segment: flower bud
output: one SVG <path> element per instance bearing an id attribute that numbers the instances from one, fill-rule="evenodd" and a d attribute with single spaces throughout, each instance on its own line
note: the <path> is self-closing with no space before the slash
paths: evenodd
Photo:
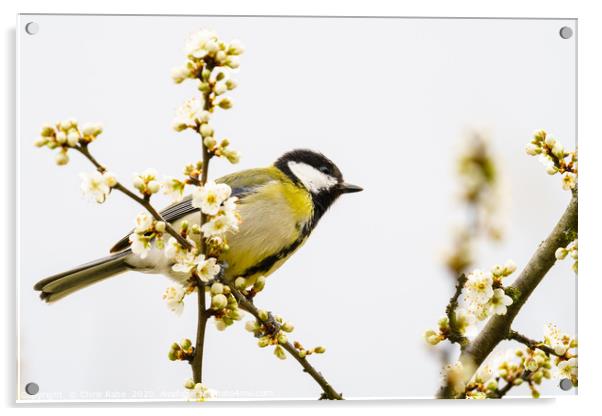
<path id="1" fill-rule="evenodd" d="M 246 279 L 243 277 L 237 277 L 234 282 L 235 288 L 239 289 L 240 290 L 245 288 L 246 286 Z"/>
<path id="2" fill-rule="evenodd" d="M 177 360 L 177 352 L 173 350 L 170 350 L 168 354 L 168 358 L 170 361 L 174 361 Z"/>
<path id="3" fill-rule="evenodd" d="M 232 319 L 237 320 L 241 320 L 243 317 L 244 316 L 242 311 L 240 309 L 236 308 L 231 311 L 229 315 Z"/>
<path id="4" fill-rule="evenodd" d="M 315 353 L 320 354 L 324 353 L 326 351 L 325 347 L 321 346 L 318 346 L 313 349 L 313 350 Z"/>
<path id="5" fill-rule="evenodd" d="M 217 283 L 213 283 L 211 287 L 211 293 L 215 295 L 220 294 L 222 294 L 224 291 L 224 286 L 222 283 L 216 282 Z"/>
<path id="6" fill-rule="evenodd" d="M 160 184 L 158 181 L 152 180 L 148 183 L 147 187 L 148 191 L 153 194 L 158 192 L 160 189 Z"/>
<path id="7" fill-rule="evenodd" d="M 515 262 L 513 260 L 509 260 L 505 263 L 504 268 L 504 273 L 506 276 L 511 274 L 515 271 L 516 271 L 517 266 Z"/>
<path id="8" fill-rule="evenodd" d="M 254 321 L 249 321 L 245 323 L 245 329 L 250 332 L 254 332 L 257 328 L 256 322 Z"/>
<path id="9" fill-rule="evenodd" d="M 189 379 L 185 381 L 184 386 L 187 389 L 193 389 L 195 386 L 195 382 L 191 379 Z"/>
<path id="10" fill-rule="evenodd" d="M 286 355 L 283 348 L 279 345 L 278 344 L 274 350 L 274 354 L 277 355 L 275 356 L 282 360 L 286 359 Z"/>
<path id="11" fill-rule="evenodd" d="M 205 82 L 201 82 L 198 86 L 199 91 L 200 91 L 205 94 L 210 92 L 210 87 L 209 83 Z"/>
<path id="12" fill-rule="evenodd" d="M 215 325 L 217 330 L 219 331 L 223 331 L 227 328 L 227 324 L 221 319 L 217 319 L 216 317 L 215 321 Z"/>
<path id="13" fill-rule="evenodd" d="M 40 137 L 34 141 L 34 145 L 37 147 L 42 147 L 48 143 L 48 139 L 45 137 Z"/>
<path id="14" fill-rule="evenodd" d="M 236 88 L 238 85 L 234 80 L 230 79 L 226 81 L 225 84 L 228 90 L 232 90 Z"/>
<path id="15" fill-rule="evenodd" d="M 281 329 L 286 332 L 290 333 L 293 332 L 294 328 L 293 324 L 289 323 L 291 322 L 286 322 L 282 325 Z"/>
<path id="16" fill-rule="evenodd" d="M 280 333 L 277 338 L 278 343 L 281 344 L 286 344 L 288 342 L 288 338 L 287 337 L 284 333 Z"/>
<path id="17" fill-rule="evenodd" d="M 217 104 L 220 108 L 225 109 L 229 109 L 232 107 L 232 103 L 230 99 L 227 97 L 221 97 Z"/>
<path id="18" fill-rule="evenodd" d="M 216 53 L 215 57 L 215 61 L 220 65 L 224 63 L 226 61 L 227 57 L 226 53 L 224 51 L 220 51 Z"/>
<path id="19" fill-rule="evenodd" d="M 263 310 L 259 310 L 258 312 L 258 316 L 260 320 L 260 321 L 264 322 L 268 320 L 269 319 L 269 315 L 267 311 Z"/>
<path id="20" fill-rule="evenodd" d="M 176 67 L 171 69 L 171 76 L 173 80 L 176 84 L 179 84 L 183 82 L 183 81 L 190 76 L 188 69 L 185 67 Z"/>
<path id="21" fill-rule="evenodd" d="M 269 337 L 261 337 L 258 341 L 258 346 L 261 348 L 263 348 L 269 345 L 270 342 Z"/>
<path id="22" fill-rule="evenodd" d="M 55 159 L 56 164 L 62 166 L 62 165 L 66 165 L 69 161 L 69 158 L 66 151 L 62 151 L 58 153 Z"/>
<path id="23" fill-rule="evenodd" d="M 555 256 L 557 260 L 561 260 L 565 259 L 568 254 L 568 250 L 562 247 L 559 247 L 555 252 Z"/>
<path id="24" fill-rule="evenodd" d="M 228 66 L 234 69 L 238 68 L 240 65 L 239 59 L 235 56 L 230 56 L 227 63 Z"/>
<path id="25" fill-rule="evenodd" d="M 166 229 L 166 223 L 162 221 L 158 221 L 157 223 L 156 221 L 155 227 L 154 227 L 156 231 L 160 233 L 164 233 Z"/>
<path id="26" fill-rule="evenodd" d="M 534 156 L 540 153 L 541 152 L 541 148 L 531 143 L 529 145 L 528 143 L 525 149 L 525 150 L 528 155 Z"/>
<path id="27" fill-rule="evenodd" d="M 225 82 L 219 82 L 215 85 L 214 90 L 214 92 L 218 95 L 219 95 L 223 94 L 228 91 L 228 89 Z"/>
<path id="28" fill-rule="evenodd" d="M 190 339 L 189 339 L 186 338 L 181 341 L 180 345 L 183 350 L 189 350 L 192 345 L 192 343 Z"/>
<path id="29" fill-rule="evenodd" d="M 67 137 L 67 141 L 68 145 L 72 147 L 76 146 L 80 138 L 78 131 L 72 130 L 68 133 Z"/>
<path id="30" fill-rule="evenodd" d="M 532 372 L 537 370 L 538 366 L 538 363 L 533 359 L 527 359 L 526 361 L 525 359 L 524 365 L 526 369 Z"/>
<path id="31" fill-rule="evenodd" d="M 136 189 L 141 190 L 143 189 L 145 185 L 143 180 L 139 176 L 135 176 L 133 180 L 133 185 Z"/>
<path id="32" fill-rule="evenodd" d="M 433 330 L 427 330 L 424 335 L 424 337 L 427 343 L 431 345 L 436 345 L 442 340 L 441 337 L 438 332 L 437 332 Z"/>
<path id="33" fill-rule="evenodd" d="M 230 151 L 225 155 L 229 162 L 233 164 L 237 164 L 240 160 L 240 156 L 238 152 L 234 151 Z"/>
<path id="34" fill-rule="evenodd" d="M 214 130 L 209 124 L 205 123 L 202 123 L 200 127 L 200 132 L 203 137 L 213 136 Z"/>
<path id="35" fill-rule="evenodd" d="M 565 154 L 564 153 L 564 149 L 563 145 L 559 142 L 556 142 L 553 147 L 552 149 L 552 153 L 557 157 L 560 159 L 564 158 Z"/>
<path id="36" fill-rule="evenodd" d="M 55 130 L 53 126 L 49 125 L 44 125 L 41 130 L 40 135 L 43 137 L 53 137 L 55 134 Z"/>
<path id="37" fill-rule="evenodd" d="M 212 297 L 211 307 L 216 310 L 222 309 L 227 306 L 228 302 L 226 297 L 222 294 L 217 294 Z"/>
<path id="38" fill-rule="evenodd" d="M 549 175 L 553 175 L 557 173 L 558 172 L 558 168 L 555 165 L 551 164 L 546 167 L 546 171 Z"/>
<path id="39" fill-rule="evenodd" d="M 67 141 L 67 136 L 65 132 L 61 131 L 57 133 L 56 138 L 56 139 L 59 144 L 65 144 Z"/>
<path id="40" fill-rule="evenodd" d="M 214 149 L 217 143 L 214 137 L 213 136 L 209 136 L 204 138 L 203 142 L 208 149 Z"/>
<path id="41" fill-rule="evenodd" d="M 305 358 L 307 354 L 307 351 L 305 350 L 300 350 L 299 353 L 300 358 Z"/>
<path id="42" fill-rule="evenodd" d="M 261 291 L 265 287 L 265 283 L 266 279 L 265 276 L 259 276 L 253 286 L 256 291 Z"/>
<path id="43" fill-rule="evenodd" d="M 229 55 L 239 55 L 243 53 L 244 52 L 244 48 L 242 44 L 239 40 L 232 40 L 229 45 L 227 50 Z"/>
<path id="44" fill-rule="evenodd" d="M 97 136 L 102 133 L 102 125 L 101 125 L 97 123 L 93 124 L 91 123 L 83 126 L 82 130 L 82 134 L 85 136 Z"/>

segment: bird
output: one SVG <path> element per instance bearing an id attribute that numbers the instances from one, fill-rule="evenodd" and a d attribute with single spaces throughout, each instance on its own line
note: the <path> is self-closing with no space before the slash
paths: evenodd
<path id="1" fill-rule="evenodd" d="M 363 191 L 362 187 L 345 182 L 341 171 L 330 159 L 318 152 L 306 149 L 297 149 L 286 152 L 269 167 L 248 169 L 219 178 L 214 182 L 230 185 L 241 220 L 238 232 L 228 236 L 228 248 L 219 255 L 218 260 L 222 266 L 222 278 L 227 284 L 240 276 L 253 283 L 259 276 L 267 277 L 284 264 L 306 241 L 324 214 L 341 195 Z M 173 260 L 168 258 L 164 251 L 154 246 L 144 259 L 132 252 L 129 239 L 130 232 L 112 247 L 110 255 L 43 279 L 34 285 L 34 290 L 40 292 L 40 298 L 50 304 L 90 285 L 131 270 L 153 274 L 161 274 L 182 283 L 190 277 L 172 270 Z M 177 230 L 185 220 L 191 225 L 200 223 L 199 209 L 192 206 L 192 199 L 190 195 L 160 211 L 161 216 Z"/>

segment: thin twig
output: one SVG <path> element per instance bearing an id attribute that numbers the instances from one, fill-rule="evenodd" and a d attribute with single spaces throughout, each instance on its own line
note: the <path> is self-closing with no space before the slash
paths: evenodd
<path id="1" fill-rule="evenodd" d="M 324 376 L 313 367 L 306 358 L 301 356 L 296 348 L 289 342 L 281 344 L 284 349 L 290 353 L 303 368 L 320 386 L 324 392 L 323 397 L 332 400 L 343 400 L 342 394 L 338 393 L 324 377 Z M 237 289 L 230 285 L 231 290 L 238 302 L 240 307 L 253 315 L 259 322 L 264 322 L 260 317 L 259 311 L 252 302 L 251 302 Z"/>
<path id="2" fill-rule="evenodd" d="M 564 355 L 557 354 L 554 349 L 546 345 L 542 342 L 537 341 L 529 338 L 511 329 L 508 334 L 507 339 L 510 340 L 514 340 L 525 345 L 526 346 L 531 349 L 539 349 L 543 351 L 549 355 L 552 355 L 560 357 L 564 357 Z"/>
<path id="3" fill-rule="evenodd" d="M 463 348 L 467 345 L 468 339 L 462 335 L 457 325 L 456 312 L 458 305 L 458 300 L 464 286 L 466 284 L 467 278 L 465 274 L 461 274 L 457 279 L 455 291 L 446 308 L 446 314 L 448 318 L 449 326 L 449 333 L 446 335 L 450 342 L 457 343 Z"/>

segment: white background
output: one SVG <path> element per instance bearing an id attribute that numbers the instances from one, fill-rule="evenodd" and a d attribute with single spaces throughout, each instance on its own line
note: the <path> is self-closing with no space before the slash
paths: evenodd
<path id="1" fill-rule="evenodd" d="M 489 268 L 512 257 L 521 269 L 564 210 L 571 195 L 523 150 L 535 128 L 546 128 L 573 149 L 575 128 L 575 38 L 563 40 L 557 32 L 574 21 L 540 20 L 366 19 L 22 16 L 19 31 L 30 21 L 39 23 L 40 33 L 20 37 L 19 88 L 21 339 L 22 385 L 34 379 L 43 389 L 34 399 L 84 399 L 110 391 L 128 398 L 157 398 L 176 393 L 189 374 L 189 366 L 167 362 L 165 352 L 169 343 L 194 334 L 196 311 L 190 306 L 180 319 L 167 311 L 160 297 L 170 282 L 160 277 L 129 273 L 47 306 L 31 287 L 42 278 L 106 254 L 109 247 L 127 231 L 139 207 L 116 193 L 102 207 L 81 197 L 77 173 L 92 168 L 75 153 L 68 167 L 57 169 L 50 152 L 31 145 L 44 121 L 74 116 L 82 120 L 101 120 L 106 131 L 91 148 L 97 157 L 128 184 L 133 172 L 152 166 L 167 174 L 179 174 L 183 164 L 197 159 L 198 138 L 170 130 L 175 107 L 196 92 L 193 84 L 173 85 L 167 71 L 182 60 L 182 46 L 187 34 L 201 27 L 214 28 L 224 39 L 241 38 L 247 48 L 237 79 L 241 86 L 231 94 L 236 104 L 232 111 L 215 113 L 213 126 L 244 153 L 239 167 L 215 161 L 211 173 L 215 177 L 234 170 L 267 165 L 283 152 L 298 147 L 316 148 L 335 160 L 350 182 L 364 186 L 364 193 L 342 197 L 323 219 L 307 244 L 273 277 L 255 303 L 289 318 L 298 328 L 291 337 L 308 345 L 325 343 L 329 353 L 311 359 L 346 397 L 431 397 L 439 384 L 439 362 L 424 344 L 422 333 L 436 324 L 451 293 L 451 282 L 440 261 L 454 225 L 466 215 L 457 206 L 456 158 L 461 151 L 466 129 L 484 126 L 489 130 L 504 186 L 499 203 L 507 222 L 505 241 L 479 253 L 475 267 Z M 254 339 L 238 324 L 222 334 L 208 329 L 204 379 L 222 397 L 314 398 L 317 393 L 311 378 L 293 376 L 298 370 L 294 361 L 278 362 L 269 351 L 256 349 Z M 569 333 L 575 333 L 575 281 L 568 260 L 553 268 L 514 323 L 514 328 L 541 339 L 544 323 L 553 322 Z M 542 387 L 543 395 L 564 394 L 553 381 Z M 529 394 L 526 386 L 511 393 Z M 155 206 L 168 204 L 159 197 Z M 56 58 L 64 54 L 67 64 Z"/>
<path id="2" fill-rule="evenodd" d="M 360 14 L 396 14 L 415 15 L 428 14 L 452 16 L 457 15 L 488 15 L 517 16 L 521 15 L 534 16 L 576 16 L 580 18 L 580 35 L 582 55 L 580 84 L 588 86 L 581 93 L 580 99 L 585 103 L 592 102 L 588 97 L 593 98 L 599 91 L 595 88 L 593 75 L 599 70 L 598 63 L 588 59 L 588 42 L 596 41 L 593 31 L 597 15 L 591 11 L 572 9 L 555 8 L 550 2 L 546 2 L 546 7 L 542 8 L 542 2 L 529 9 L 524 5 L 520 8 L 513 8 L 510 1 L 505 3 L 505 7 L 496 11 L 480 9 L 466 1 L 463 9 L 455 5 L 447 8 L 440 3 L 436 9 L 425 6 L 400 9 L 383 7 L 373 4 L 370 10 L 358 8 L 350 9 L 335 8 L 331 9 L 325 6 L 301 10 L 299 9 L 280 10 L 267 8 L 254 10 L 252 12 L 274 12 L 289 13 L 294 11 L 307 13 Z M 597 370 L 590 349 L 595 341 L 589 328 L 595 328 L 591 315 L 595 314 L 596 309 L 592 301 L 597 292 L 594 286 L 596 274 L 588 260 L 594 256 L 588 256 L 588 248 L 584 242 L 591 241 L 592 232 L 599 224 L 594 223 L 594 217 L 587 216 L 587 213 L 599 211 L 595 200 L 590 198 L 588 194 L 590 178 L 587 171 L 588 160 L 596 155 L 593 140 L 588 138 L 595 136 L 595 131 L 587 129 L 588 124 L 596 120 L 588 118 L 594 109 L 583 104 L 581 111 L 581 159 L 582 163 L 581 188 L 582 201 L 587 200 L 586 208 L 582 203 L 582 221 L 587 221 L 588 226 L 583 228 L 580 238 L 582 243 L 581 282 L 588 287 L 581 291 L 583 295 L 580 305 L 581 311 L 590 310 L 590 315 L 581 313 L 580 339 L 581 343 L 581 384 L 579 405 L 587 405 L 586 401 L 594 387 L 593 375 Z M 32 8 L 27 10 L 34 11 L 87 11 L 156 12 L 198 12 L 196 8 L 180 9 L 153 8 L 147 3 L 143 8 L 109 5 L 103 10 L 96 8 L 86 9 L 69 7 L 48 9 Z M 6 290 L 9 309 L 6 314 L 9 328 L 14 326 L 10 307 L 12 300 L 11 290 Z M 7 162 L 7 183 L 6 188 L 10 190 L 12 165 L 10 156 Z M 10 229 L 12 212 L 9 204 L 6 218 L 7 222 L 5 229 Z M 8 92 L 13 82 L 9 71 L 5 78 Z M 14 358 L 9 355 L 7 359 L 8 368 L 14 368 Z M 7 343 L 10 351 L 14 340 L 14 330 Z M 8 386 L 13 385 L 14 377 L 8 374 L 6 380 Z M 559 402 L 563 406 L 574 406 L 574 401 L 564 401 Z M 230 12 L 249 12 L 243 8 L 233 8 Z M 12 108 L 12 98 L 7 96 L 7 108 Z M 12 246 L 10 233 L 7 233 L 7 247 Z M 12 18 L 7 18 L 6 28 L 14 24 Z M 442 404 L 436 404 L 433 410 L 443 411 Z M 226 8 L 202 11 L 228 12 Z M 8 10 L 9 15 L 17 10 L 24 12 L 23 8 Z M 4 124 L 8 126 L 8 136 L 12 135 L 9 122 Z M 6 400 L 9 404 L 14 394 L 9 394 Z M 486 411 L 495 411 L 490 403 Z M 402 407 L 416 406 L 405 402 Z M 15 39 L 8 38 L 7 47 Z M 10 117 L 11 111 L 4 112 Z M 11 265 L 10 257 L 6 264 Z M 505 406 L 506 411 L 511 410 Z M 10 250 L 2 250 L 10 253 Z M 262 409 L 262 413 L 268 410 Z"/>

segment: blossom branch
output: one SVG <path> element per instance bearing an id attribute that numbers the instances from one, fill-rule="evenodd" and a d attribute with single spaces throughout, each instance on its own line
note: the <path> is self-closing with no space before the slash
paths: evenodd
<path id="1" fill-rule="evenodd" d="M 207 309 L 206 303 L 205 286 L 197 274 L 195 278 L 198 290 L 198 297 L 197 301 L 198 317 L 194 357 L 190 363 L 193 373 L 193 379 L 195 383 L 202 383 L 202 370 L 204 350 L 205 331 L 208 319 L 211 315 Z M 211 157 L 201 135 L 202 159 L 202 170 L 200 180 L 198 186 L 204 186 L 208 178 L 208 173 L 209 161 Z M 205 239 L 202 234 L 200 237 L 200 251 L 203 255 L 207 254 L 206 249 Z M 200 228 L 206 223 L 206 214 L 199 210 L 200 214 Z M 211 109 L 207 94 L 205 94 L 205 109 L 206 111 Z"/>
<path id="2" fill-rule="evenodd" d="M 542 342 L 536 341 L 529 338 L 511 329 L 507 335 L 506 339 L 516 341 L 526 346 L 531 349 L 539 349 L 550 355 L 558 356 L 563 358 L 564 354 L 559 354 L 552 348 L 546 345 Z"/>
<path id="3" fill-rule="evenodd" d="M 513 304 L 509 306 L 506 314 L 493 316 L 476 338 L 463 349 L 459 360 L 469 372 L 474 373 L 498 344 L 509 336 L 511 324 L 531 294 L 539 284 L 556 261 L 555 252 L 560 247 L 565 247 L 574 237 L 578 224 L 578 193 L 575 187 L 567 208 L 550 234 L 539 246 L 525 267 L 520 275 L 509 289 L 516 294 Z M 449 387 L 445 382 L 439 392 L 438 397 L 450 398 Z M 473 374 L 465 374 L 466 379 L 470 379 Z"/>
<path id="4" fill-rule="evenodd" d="M 449 302 L 446 308 L 446 314 L 448 318 L 449 326 L 449 333 L 446 335 L 450 342 L 457 343 L 463 348 L 468 344 L 468 340 L 462 333 L 458 326 L 456 316 L 456 310 L 458 307 L 458 300 L 462 292 L 462 290 L 467 281 L 467 278 L 465 274 L 461 274 L 458 278 L 455 288 L 455 292 Z"/>
<path id="5" fill-rule="evenodd" d="M 342 394 L 338 393 L 324 377 L 324 376 L 313 367 L 305 357 L 301 355 L 294 345 L 287 341 L 286 343 L 281 343 L 282 347 L 292 355 L 299 364 L 303 367 L 303 371 L 307 372 L 320 386 L 324 392 L 320 398 L 332 400 L 343 400 Z M 270 319 L 266 322 L 262 317 L 258 308 L 242 294 L 239 290 L 232 286 L 230 286 L 232 293 L 239 303 L 240 307 L 253 315 L 258 321 L 262 322 L 272 329 L 271 330 L 275 332 L 279 331 L 279 325 L 272 319 Z"/>
<path id="6" fill-rule="evenodd" d="M 148 197 L 140 197 L 131 191 L 117 180 L 112 188 L 113 188 L 121 192 L 141 205 L 158 221 L 161 221 L 165 223 L 165 230 L 179 242 L 183 247 L 192 248 L 190 242 L 188 241 L 173 228 L 151 204 Z M 79 152 L 87 158 L 96 168 L 99 173 L 103 174 L 107 172 L 106 168 L 96 160 L 90 152 L 87 144 L 86 143 L 73 147 L 73 149 Z"/>

